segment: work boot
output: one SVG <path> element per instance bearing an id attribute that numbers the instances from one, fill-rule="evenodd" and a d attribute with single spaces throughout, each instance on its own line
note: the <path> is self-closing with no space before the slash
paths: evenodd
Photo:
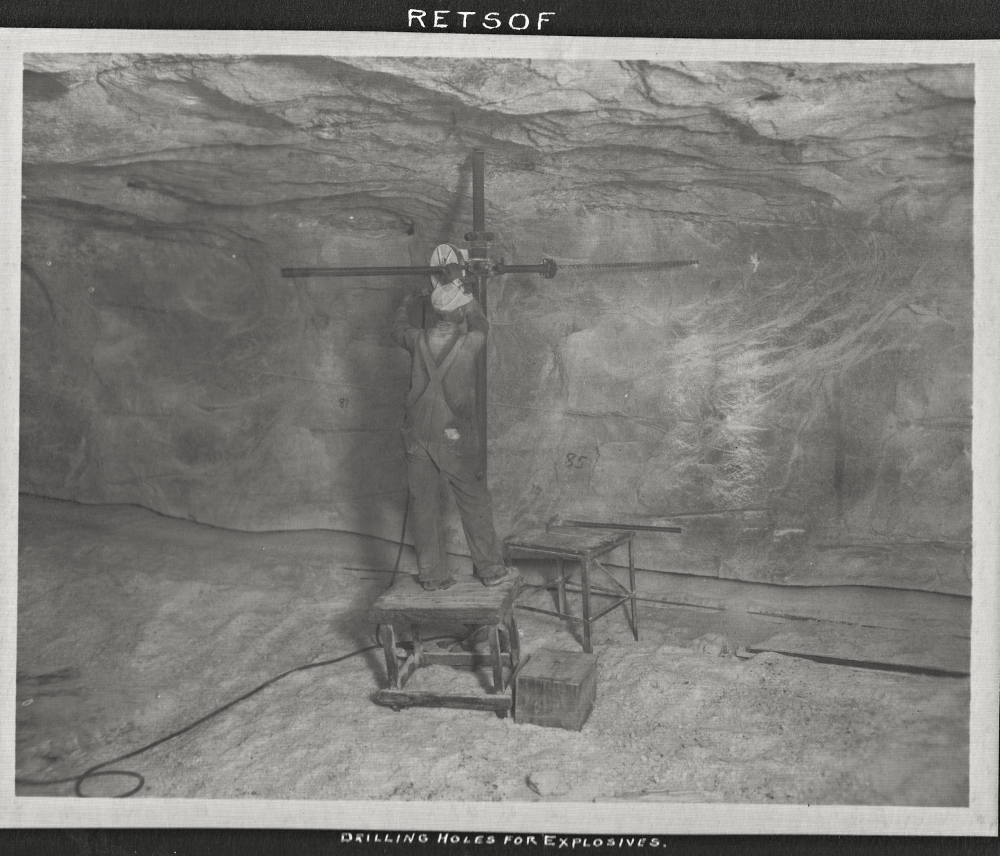
<path id="1" fill-rule="evenodd" d="M 486 586 L 490 587 L 517 580 L 520 576 L 517 568 L 512 566 L 506 567 L 498 565 L 491 567 L 485 572 L 479 576 L 479 580 Z"/>

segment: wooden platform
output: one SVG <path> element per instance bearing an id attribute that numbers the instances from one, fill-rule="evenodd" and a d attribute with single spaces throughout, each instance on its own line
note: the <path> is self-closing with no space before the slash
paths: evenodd
<path id="1" fill-rule="evenodd" d="M 519 636 L 513 606 L 520 584 L 517 579 L 494 587 L 487 587 L 473 577 L 460 578 L 451 588 L 432 592 L 424 591 L 414 577 L 405 577 L 381 596 L 369 610 L 369 619 L 380 626 L 387 671 L 388 687 L 375 693 L 374 702 L 397 710 L 414 706 L 427 706 L 492 710 L 502 717 L 508 714 L 512 705 L 512 697 L 503 695 L 520 660 Z M 487 666 L 492 669 L 493 683 L 487 695 L 480 696 L 462 696 L 405 690 L 405 684 L 417 669 L 430 664 L 472 668 Z M 441 622 L 452 622 L 476 626 L 486 626 L 490 652 L 428 650 L 423 646 L 422 626 Z M 398 638 L 405 632 L 410 636 L 409 646 Z"/>
<path id="2" fill-rule="evenodd" d="M 519 582 L 515 581 L 488 588 L 472 576 L 459 577 L 454 585 L 448 589 L 431 592 L 424 591 L 414 576 L 407 575 L 384 593 L 370 609 L 369 619 L 377 624 L 449 621 L 455 621 L 478 624 L 497 624 L 513 604 Z"/>
<path id="3" fill-rule="evenodd" d="M 565 526 L 567 527 L 536 528 L 509 536 L 504 543 L 508 549 L 526 551 L 537 554 L 545 554 L 582 559 L 588 557 L 599 557 L 618 547 L 631 542 L 635 535 L 633 530 L 615 530 L 593 529 Z"/>

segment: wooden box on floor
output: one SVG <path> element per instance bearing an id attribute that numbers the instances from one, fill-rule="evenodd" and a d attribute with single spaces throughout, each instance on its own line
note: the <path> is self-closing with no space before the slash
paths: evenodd
<path id="1" fill-rule="evenodd" d="M 597 655 L 575 651 L 541 650 L 531 656 L 517 674 L 515 688 L 515 722 L 577 730 L 582 728 L 592 709 L 596 696 L 596 673 Z"/>

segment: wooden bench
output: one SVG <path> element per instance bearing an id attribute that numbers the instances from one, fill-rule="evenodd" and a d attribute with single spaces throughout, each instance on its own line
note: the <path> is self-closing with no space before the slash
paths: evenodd
<path id="1" fill-rule="evenodd" d="M 493 587 L 487 587 L 473 577 L 460 577 L 451 588 L 433 592 L 424 591 L 413 576 L 406 576 L 377 599 L 369 613 L 369 619 L 379 625 L 387 669 L 388 687 L 377 692 L 373 701 L 396 710 L 413 706 L 465 708 L 495 711 L 501 718 L 510 712 L 512 701 L 510 694 L 504 694 L 520 659 L 519 637 L 513 606 L 519 587 L 519 579 Z M 475 668 L 489 666 L 492 671 L 492 685 L 483 696 L 467 696 L 405 690 L 406 682 L 418 668 L 431 665 L 445 665 Z M 431 650 L 424 644 L 422 628 L 435 623 L 456 623 L 488 627 L 489 653 Z M 401 641 L 402 633 L 409 633 L 410 644 Z M 502 645 L 501 635 L 506 637 L 506 646 Z"/>
<path id="2" fill-rule="evenodd" d="M 632 544 L 635 532 L 631 530 L 613 530 L 589 529 L 572 526 L 543 528 L 537 528 L 509 536 L 504 542 L 505 560 L 516 554 L 556 558 L 557 564 L 557 579 L 534 590 L 524 589 L 517 608 L 554 616 L 583 624 L 583 652 L 592 653 L 591 624 L 624 603 L 630 602 L 631 623 L 635 641 L 639 639 L 635 578 Z M 568 576 L 564 569 L 564 559 L 579 563 L 581 580 L 580 591 L 582 601 L 582 617 L 569 614 L 566 596 Z M 624 585 L 597 560 L 625 543 L 628 547 L 629 586 Z M 531 595 L 554 587 L 558 589 L 558 610 L 551 610 L 523 603 Z M 593 594 L 615 598 L 613 602 L 596 615 L 591 615 L 591 598 Z M 593 585 L 591 579 L 594 569 L 602 571 L 615 587 L 610 589 Z"/>

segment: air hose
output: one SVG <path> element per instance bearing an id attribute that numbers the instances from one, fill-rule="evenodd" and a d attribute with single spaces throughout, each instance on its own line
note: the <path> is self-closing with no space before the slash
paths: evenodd
<path id="1" fill-rule="evenodd" d="M 81 790 L 85 780 L 102 776 L 127 776 L 136 780 L 137 784 L 127 792 L 117 796 L 121 798 L 132 796 L 144 787 L 145 780 L 139 773 L 123 770 L 108 770 L 104 768 L 144 753 L 186 733 L 291 674 L 338 663 L 355 656 L 380 648 L 382 645 L 371 645 L 335 658 L 292 668 L 264 682 L 248 692 L 203 716 L 195 721 L 138 749 L 93 766 L 77 776 L 48 780 L 32 780 L 15 778 L 15 785 L 44 787 L 70 783 L 74 783 L 74 791 L 79 798 L 87 796 Z"/>
<path id="2" fill-rule="evenodd" d="M 380 633 L 381 625 L 376 626 L 376 645 L 368 646 L 335 658 L 292 668 L 268 680 L 241 696 L 216 709 L 188 725 L 133 751 L 93 766 L 77 776 L 48 780 L 32 780 L 15 778 L 15 785 L 38 787 L 46 787 L 73 783 L 76 796 L 83 798 L 87 796 L 82 791 L 83 783 L 89 779 L 105 776 L 125 776 L 136 780 L 137 784 L 130 790 L 116 798 L 127 798 L 139 792 L 145 785 L 145 777 L 133 771 L 104 769 L 112 765 L 147 752 L 194 729 L 205 722 L 251 697 L 272 684 L 291 674 L 338 663 L 348 659 L 383 647 Z M 397 553 L 394 565 L 391 586 L 395 581 L 399 568 L 404 545 L 409 508 L 409 495 L 407 495 Z M 425 322 L 426 305 L 422 305 L 422 327 Z M 454 638 L 447 635 L 433 639 Z"/>
<path id="3" fill-rule="evenodd" d="M 107 776 L 125 776 L 137 781 L 132 789 L 116 797 L 127 798 L 139 792 L 146 784 L 142 775 L 133 771 L 106 768 L 149 751 L 190 731 L 289 675 L 307 670 L 336 664 L 367 652 L 382 649 L 379 628 L 375 630 L 378 644 L 361 648 L 344 655 L 330 659 L 295 667 L 273 677 L 242 695 L 183 727 L 137 749 L 107 761 L 94 765 L 78 775 L 59 779 L 37 780 L 15 778 L 15 786 L 47 787 L 73 783 L 76 797 L 87 798 L 81 789 L 87 780 Z M 393 574 L 394 580 L 400 564 L 408 516 L 409 504 L 408 500 L 404 510 L 402 529 Z M 455 637 L 444 635 L 432 639 L 449 639 Z"/>

